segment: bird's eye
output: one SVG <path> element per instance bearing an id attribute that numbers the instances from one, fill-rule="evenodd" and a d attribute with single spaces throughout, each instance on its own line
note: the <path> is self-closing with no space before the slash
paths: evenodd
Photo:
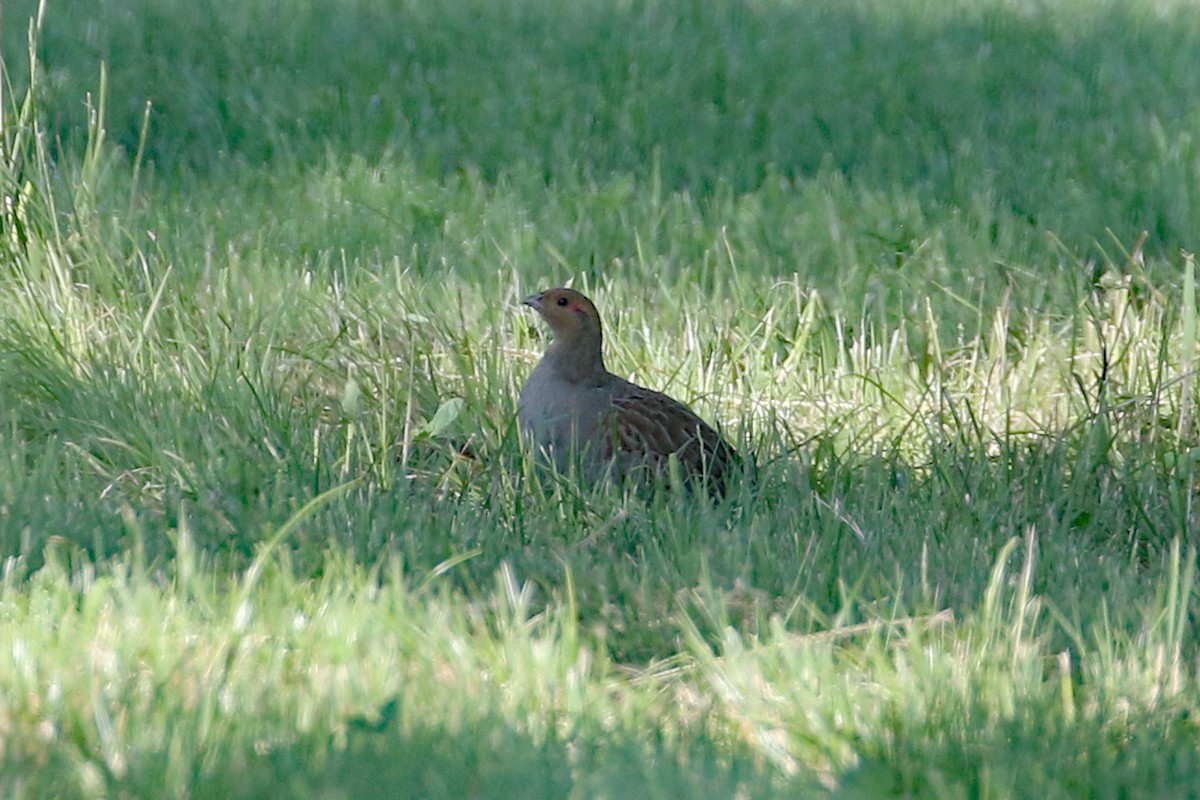
<path id="1" fill-rule="evenodd" d="M 557 301 L 557 305 L 562 306 L 566 306 L 568 303 L 568 299 L 565 297 L 559 297 Z"/>

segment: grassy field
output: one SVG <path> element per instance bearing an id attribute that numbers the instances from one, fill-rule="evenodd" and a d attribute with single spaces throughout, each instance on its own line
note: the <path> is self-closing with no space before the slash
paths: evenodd
<path id="1" fill-rule="evenodd" d="M 571 0 L 244 0 L 10 0 L 0 21 L 5 71 L 0 134 L 0 791 L 5 797 L 826 798 L 1155 798 L 1200 796 L 1200 650 L 1196 634 L 1196 286 L 1191 258 L 1200 224 L 1200 13 L 1191 0 L 845 0 Z M 523 453 L 514 422 L 516 393 L 547 340 L 519 297 L 568 280 L 594 297 L 607 324 L 610 368 L 689 402 L 748 456 L 724 503 L 577 485 Z"/>

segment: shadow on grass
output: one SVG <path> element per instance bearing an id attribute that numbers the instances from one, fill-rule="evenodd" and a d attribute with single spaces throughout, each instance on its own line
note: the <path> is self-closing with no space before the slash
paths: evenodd
<path id="1" fill-rule="evenodd" d="M 1144 712 L 1122 719 L 1096 719 L 1061 722 L 1056 709 L 1021 706 L 1006 720 L 964 719 L 962 715 L 928 721 L 922 730 L 906 730 L 899 719 L 883 752 L 872 752 L 882 741 L 865 747 L 860 764 L 843 776 L 838 790 L 831 795 L 838 800 L 869 800 L 891 797 L 941 799 L 988 796 L 1009 797 L 1085 797 L 1101 799 L 1184 797 L 1195 796 L 1200 759 L 1194 747 L 1196 727 L 1186 710 L 1166 708 L 1150 715 Z"/>
<path id="2" fill-rule="evenodd" d="M 484 718 L 457 729 L 426 727 L 400 730 L 390 727 L 379 730 L 351 729 L 343 743 L 333 746 L 326 740 L 274 749 L 263 757 L 250 757 L 244 770 L 233 770 L 215 779 L 197 781 L 193 796 L 219 798 L 419 797 L 434 800 L 537 798 L 556 799 L 572 796 L 725 798 L 743 796 L 765 797 L 772 787 L 772 776 L 746 756 L 732 758 L 707 743 L 681 747 L 649 742 L 640 734 L 628 739 L 603 733 L 594 740 L 585 734 L 565 740 L 551 732 L 542 742 L 497 720 Z"/>
<path id="3" fill-rule="evenodd" d="M 772 175 L 802 179 L 826 167 L 879 190 L 913 185 L 931 201 L 969 209 L 983 197 L 1032 224 L 1086 245 L 1109 224 L 1125 242 L 1144 227 L 1170 252 L 1187 243 L 1200 222 L 1186 186 L 1194 176 L 1193 117 L 1185 111 L 1200 72 L 1200 31 L 1190 10 L 1146 3 L 1056 3 L 1030 10 L 1010 4 L 868 3 L 512 3 L 404 4 L 318 2 L 299 5 L 278 19 L 271 3 L 138 2 L 107 5 L 98 15 L 93 3 L 73 0 L 52 5 L 39 51 L 54 81 L 49 96 L 57 137 L 77 141 L 86 121 L 79 95 L 95 86 L 100 61 L 109 64 L 111 133 L 131 151 L 137 147 L 145 103 L 153 103 L 147 154 L 169 174 L 179 166 L 209 168 L 230 159 L 263 165 L 280 158 L 407 151 L 433 172 L 479 171 L 492 178 L 520 166 L 552 180 L 629 173 L 660 179 L 664 187 L 704 195 L 720 183 L 745 192 Z M 5 53 L 19 53 L 33 0 L 6 6 Z"/>

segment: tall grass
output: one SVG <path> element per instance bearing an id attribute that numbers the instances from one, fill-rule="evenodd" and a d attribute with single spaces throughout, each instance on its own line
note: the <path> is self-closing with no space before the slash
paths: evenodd
<path id="1" fill-rule="evenodd" d="M 1189 182 L 1196 165 L 1188 133 L 1196 32 L 1185 4 L 854 3 L 835 8 L 776 3 L 378 4 L 223 4 L 5 5 L 0 143 L 0 676 L 0 786 L 10 796 L 522 796 L 1163 797 L 1196 793 L 1194 424 L 1196 321 Z M 514 301 L 533 289 L 570 280 L 590 293 L 604 315 L 610 368 L 690 402 L 748 456 L 724 503 L 590 486 L 547 472 L 521 447 L 514 420 L 516 390 L 545 347 L 545 333 Z"/>

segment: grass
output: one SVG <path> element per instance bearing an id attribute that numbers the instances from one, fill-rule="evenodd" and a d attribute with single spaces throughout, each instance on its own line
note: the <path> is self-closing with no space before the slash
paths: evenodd
<path id="1" fill-rule="evenodd" d="M 541 797 L 1164 797 L 1200 794 L 1195 624 L 1195 229 L 1197 26 L 1189 3 L 951 2 L 540 3 L 77 3 L 5 3 L 0 188 L 0 790 L 12 797 L 284 796 Z M 519 446 L 514 397 L 546 340 L 517 298 L 568 279 L 594 297 L 606 322 L 610 367 L 689 402 L 748 454 L 746 472 L 715 507 L 665 493 L 650 498 L 546 474 Z"/>

